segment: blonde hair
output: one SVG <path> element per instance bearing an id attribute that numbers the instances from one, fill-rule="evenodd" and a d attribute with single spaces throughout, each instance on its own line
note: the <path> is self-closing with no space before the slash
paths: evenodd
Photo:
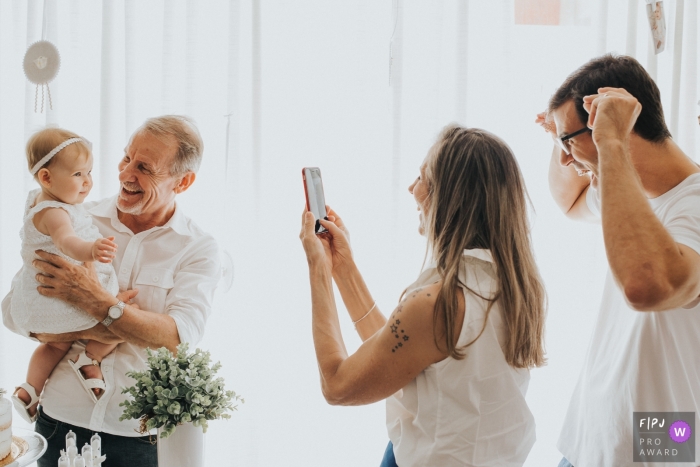
<path id="1" fill-rule="evenodd" d="M 80 136 L 70 131 L 59 128 L 45 128 L 33 134 L 29 139 L 26 146 L 26 154 L 29 171 L 45 156 L 55 148 L 65 141 L 72 138 L 80 138 Z M 82 140 L 68 147 L 72 148 L 79 147 L 80 151 L 89 153 L 90 149 Z M 40 169 L 49 167 L 65 152 L 67 148 L 62 150 L 43 165 Z M 38 172 L 33 177 L 37 177 Z"/>
<path id="2" fill-rule="evenodd" d="M 461 283 L 458 276 L 464 249 L 487 248 L 493 256 L 498 282 L 498 291 L 494 297 L 481 297 L 491 301 L 486 317 L 497 300 L 503 315 L 506 338 L 504 350 L 506 361 L 515 368 L 529 368 L 543 365 L 546 360 L 543 340 L 546 303 L 546 294 L 533 256 L 527 214 L 526 191 L 520 170 L 514 155 L 504 141 L 487 131 L 450 125 L 443 130 L 432 150 L 425 169 L 429 206 L 426 213 L 425 228 L 430 250 L 437 264 L 437 271 L 442 280 L 441 288 L 436 298 L 433 318 L 436 331 L 440 320 L 445 324 L 446 346 L 450 356 L 457 359 L 465 358 L 464 349 L 477 340 L 485 329 L 486 323 L 477 337 L 463 348 L 457 348 L 456 320 L 458 308 L 458 293 Z M 434 340 L 438 344 L 437 331 Z"/>

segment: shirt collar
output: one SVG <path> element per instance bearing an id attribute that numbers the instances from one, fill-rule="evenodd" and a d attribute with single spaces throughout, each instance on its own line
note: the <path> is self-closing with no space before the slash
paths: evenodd
<path id="1" fill-rule="evenodd" d="M 493 263 L 493 258 L 490 250 L 486 249 L 465 249 L 463 254 L 467 256 L 471 256 L 481 260 Z"/>
<path id="2" fill-rule="evenodd" d="M 91 215 L 98 217 L 107 218 L 111 220 L 111 224 L 117 231 L 126 232 L 132 231 L 122 223 L 118 218 L 118 214 L 116 206 L 117 200 L 117 196 L 104 199 L 88 210 Z M 188 220 L 181 211 L 176 203 L 174 212 L 170 219 L 163 226 L 153 228 L 156 229 L 170 228 L 177 233 L 184 236 L 191 236 L 193 233 L 190 228 Z"/>

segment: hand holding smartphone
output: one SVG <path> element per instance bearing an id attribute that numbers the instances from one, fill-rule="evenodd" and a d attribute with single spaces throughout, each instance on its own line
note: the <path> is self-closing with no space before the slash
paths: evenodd
<path id="1" fill-rule="evenodd" d="M 323 219 L 328 220 L 327 216 L 325 199 L 323 189 L 320 169 L 317 167 L 305 167 L 302 170 L 306 200 L 306 207 L 308 211 L 313 213 L 316 221 L 315 228 L 315 233 L 320 234 L 328 231 L 320 224 L 319 219 Z"/>

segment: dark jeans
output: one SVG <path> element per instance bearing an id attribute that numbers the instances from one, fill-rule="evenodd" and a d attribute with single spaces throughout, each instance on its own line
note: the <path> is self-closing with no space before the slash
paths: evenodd
<path id="1" fill-rule="evenodd" d="M 156 437 L 124 437 L 98 432 L 101 439 L 101 451 L 106 457 L 103 467 L 158 467 Z M 66 450 L 66 445 L 65 437 L 70 429 L 76 434 L 78 452 L 80 453 L 84 445 L 90 442 L 90 438 L 95 432 L 53 419 L 47 415 L 39 407 L 39 416 L 36 422 L 35 431 L 45 437 L 48 442 L 48 447 L 45 453 L 38 461 L 38 467 L 56 467 L 60 454 L 60 450 Z"/>
<path id="2" fill-rule="evenodd" d="M 562 458 L 562 459 L 558 465 L 558 467 L 574 467 L 566 458 Z"/>
<path id="3" fill-rule="evenodd" d="M 399 467 L 396 463 L 394 454 L 393 449 L 393 445 L 391 441 L 390 441 L 385 451 L 384 456 L 380 465 L 380 467 Z"/>

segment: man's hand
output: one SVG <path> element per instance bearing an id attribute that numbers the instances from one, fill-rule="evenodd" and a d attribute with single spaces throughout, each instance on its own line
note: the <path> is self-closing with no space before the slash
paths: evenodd
<path id="1" fill-rule="evenodd" d="M 106 344 L 116 344 L 124 342 L 123 340 L 114 334 L 102 324 L 99 323 L 91 328 L 86 330 L 60 334 L 36 333 L 38 334 L 31 333 L 30 336 L 36 338 L 42 343 L 55 342 L 70 342 L 82 339 L 88 339 L 97 341 Z"/>
<path id="2" fill-rule="evenodd" d="M 130 289 L 128 290 L 122 291 L 117 294 L 117 299 L 123 302 L 128 305 L 130 305 L 134 307 L 139 308 L 137 305 L 132 303 L 132 299 L 138 294 L 138 289 Z"/>
<path id="3" fill-rule="evenodd" d="M 618 88 L 605 87 L 599 89 L 597 94 L 583 97 L 583 103 L 584 109 L 589 112 L 587 126 L 592 129 L 592 137 L 596 146 L 612 142 L 620 142 L 627 145 L 631 133 L 642 108 L 638 100 L 624 89 Z"/>
<path id="4" fill-rule="evenodd" d="M 556 125 L 550 115 L 546 112 L 541 112 L 536 115 L 535 123 L 539 125 L 548 133 L 553 136 L 557 135 L 556 129 Z"/>
<path id="5" fill-rule="evenodd" d="M 92 262 L 88 262 L 81 265 L 74 264 L 59 256 L 40 250 L 35 252 L 42 260 L 34 260 L 32 264 L 40 271 L 35 277 L 41 285 L 36 288 L 40 294 L 49 297 L 61 299 L 82 309 L 98 320 L 103 320 L 110 305 L 104 304 L 110 302 L 110 294 L 104 290 L 98 278 Z M 112 302 L 115 297 L 111 296 Z"/>

